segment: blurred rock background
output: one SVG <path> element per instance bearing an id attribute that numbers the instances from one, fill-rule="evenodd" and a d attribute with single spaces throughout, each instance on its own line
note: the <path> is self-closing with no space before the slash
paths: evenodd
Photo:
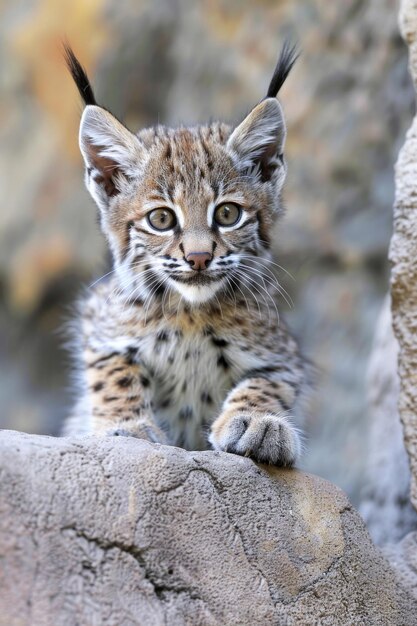
<path id="1" fill-rule="evenodd" d="M 318 365 L 317 388 L 309 420 L 304 467 L 338 483 L 358 503 L 368 445 L 365 373 L 376 320 L 388 285 L 387 248 L 391 230 L 394 162 L 412 116 L 415 96 L 407 71 L 406 51 L 397 29 L 397 3 L 387 0 L 347 0 L 338 3 L 319 0 L 179 0 L 88 0 L 17 0 L 12 3 L 0 2 L 0 185 L 2 201 L 0 216 L 0 427 L 56 435 L 71 401 L 69 360 L 62 348 L 62 322 L 71 315 L 71 304 L 82 288 L 106 271 L 106 252 L 95 221 L 95 209 L 83 186 L 82 164 L 76 141 L 81 105 L 62 61 L 60 41 L 66 36 L 91 74 L 99 100 L 133 129 L 159 122 L 170 124 L 197 122 L 216 117 L 235 122 L 264 95 L 283 37 L 290 35 L 299 41 L 303 54 L 281 94 L 289 126 L 287 150 L 289 174 L 286 192 L 287 217 L 276 231 L 276 259 L 295 277 L 293 281 L 281 276 L 296 305 L 286 314 L 306 353 Z"/>

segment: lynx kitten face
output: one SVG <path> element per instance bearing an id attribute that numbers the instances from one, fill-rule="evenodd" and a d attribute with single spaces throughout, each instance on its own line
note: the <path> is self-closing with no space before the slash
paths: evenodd
<path id="1" fill-rule="evenodd" d="M 275 98 L 269 97 L 256 106 L 246 119 L 233 130 L 221 123 L 191 128 L 169 129 L 161 126 L 132 134 L 107 111 L 96 105 L 87 105 L 81 120 L 80 144 L 86 167 L 86 185 L 101 211 L 101 224 L 111 246 L 120 279 L 126 292 L 134 297 L 160 289 L 177 291 L 186 301 L 198 304 L 208 301 L 221 291 L 230 289 L 231 281 L 245 274 L 248 256 L 259 256 L 268 248 L 271 225 L 279 213 L 279 198 L 286 170 L 283 155 L 285 127 L 281 106 Z"/>
<path id="2" fill-rule="evenodd" d="M 299 436 L 290 423 L 290 412 L 296 401 L 301 381 L 301 364 L 294 342 L 277 318 L 274 297 L 281 289 L 268 265 L 271 229 L 281 211 L 280 198 L 286 172 L 283 153 L 286 133 L 283 112 L 275 97 L 295 61 L 294 49 L 284 46 L 266 97 L 234 128 L 218 123 L 198 127 L 172 129 L 159 126 L 133 134 L 108 111 L 97 105 L 89 80 L 71 50 L 67 49 L 67 63 L 86 105 L 80 124 L 80 146 L 86 168 L 86 185 L 99 208 L 101 225 L 114 257 L 114 275 L 107 286 L 100 285 L 82 310 L 82 339 L 85 380 L 84 397 L 77 408 L 79 431 L 142 435 L 156 441 L 168 441 L 190 447 L 203 447 L 211 424 L 209 439 L 214 447 L 278 464 L 292 464 L 300 451 Z M 247 311 L 238 317 L 237 309 Z"/>

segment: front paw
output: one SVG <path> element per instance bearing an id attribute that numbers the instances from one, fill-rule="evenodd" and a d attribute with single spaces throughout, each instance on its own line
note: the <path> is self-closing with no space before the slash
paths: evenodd
<path id="1" fill-rule="evenodd" d="M 139 421 L 136 421 L 132 424 L 126 423 L 122 423 L 115 427 L 106 431 L 107 436 L 129 437 L 133 437 L 146 440 L 152 443 L 168 444 L 166 434 L 155 424 L 144 420 Z"/>
<path id="2" fill-rule="evenodd" d="M 213 424 L 209 440 L 214 449 L 226 451 L 244 456 L 248 456 L 259 462 L 282 466 L 292 466 L 299 457 L 301 450 L 300 437 L 297 430 L 284 418 L 270 413 L 249 413 L 220 416 Z"/>

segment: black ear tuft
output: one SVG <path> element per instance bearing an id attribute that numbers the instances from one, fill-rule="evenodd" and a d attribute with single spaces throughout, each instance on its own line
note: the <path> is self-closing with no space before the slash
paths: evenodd
<path id="1" fill-rule="evenodd" d="M 283 46 L 267 92 L 266 98 L 272 98 L 276 97 L 298 57 L 299 57 L 299 53 L 295 44 L 291 44 L 287 39 Z"/>
<path id="2" fill-rule="evenodd" d="M 63 44 L 64 50 L 64 54 L 67 66 L 72 76 L 85 105 L 97 105 L 93 90 L 87 75 L 84 69 L 78 60 L 70 46 L 66 43 Z"/>

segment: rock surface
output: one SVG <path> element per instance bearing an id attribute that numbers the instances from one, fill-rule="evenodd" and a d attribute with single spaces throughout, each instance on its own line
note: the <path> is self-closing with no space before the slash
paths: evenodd
<path id="1" fill-rule="evenodd" d="M 417 336 L 416 332 L 417 320 L 417 115 L 407 133 L 405 144 L 400 153 L 396 167 L 396 191 L 394 211 L 394 230 L 391 242 L 390 257 L 392 265 L 391 286 L 393 325 L 399 346 L 399 357 L 398 361 L 400 382 L 399 410 L 404 429 L 404 438 L 411 469 L 411 498 L 413 505 L 417 510 L 417 396 L 416 392 L 417 376 Z M 413 0 L 403 0 L 400 13 L 400 25 L 403 36 L 409 46 L 410 54 L 410 69 L 415 86 L 417 83 L 417 3 Z"/>
<path id="2" fill-rule="evenodd" d="M 411 504 L 409 496 L 410 484 L 410 473 L 408 457 L 405 449 L 402 426 L 398 411 L 399 389 L 400 385 L 397 368 L 398 352 L 398 345 L 392 329 L 391 300 L 387 296 L 378 320 L 368 372 L 370 432 L 367 459 L 366 486 L 363 491 L 359 511 L 364 518 L 373 540 L 380 545 L 401 540 L 409 532 L 417 529 L 417 513 Z"/>
<path id="3" fill-rule="evenodd" d="M 56 439 L 4 431 L 0 436 L 0 589 L 0 626 L 61 626 L 92 625 L 127 626 L 296 625 L 417 625 L 417 605 L 398 584 L 395 573 L 372 544 L 363 523 L 340 490 L 324 480 L 298 471 L 256 466 L 251 460 L 224 453 L 204 452 L 194 453 L 132 439 Z"/>

